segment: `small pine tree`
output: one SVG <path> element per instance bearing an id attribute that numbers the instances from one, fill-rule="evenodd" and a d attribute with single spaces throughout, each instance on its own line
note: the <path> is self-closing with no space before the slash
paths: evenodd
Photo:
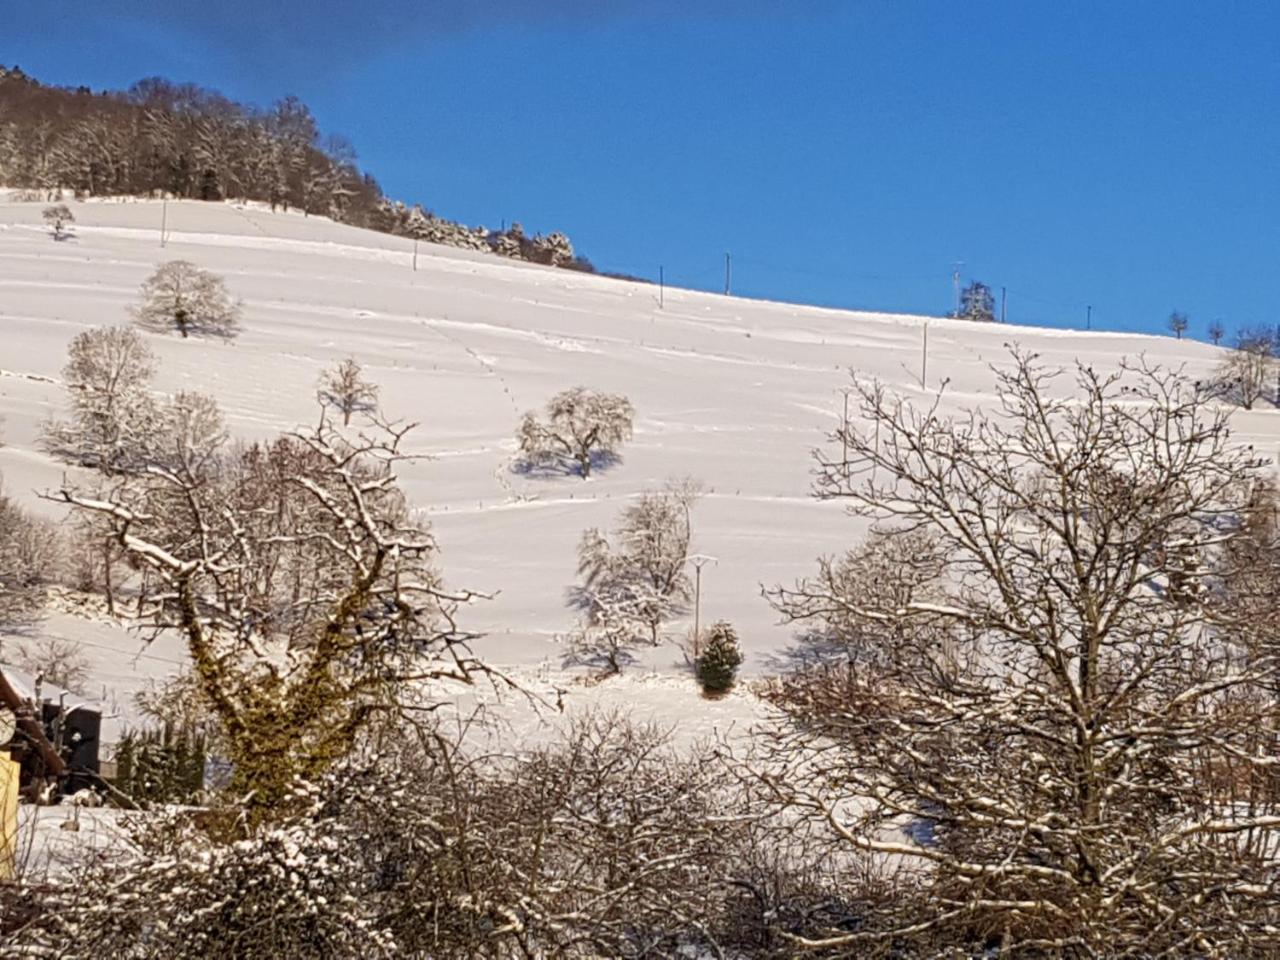
<path id="1" fill-rule="evenodd" d="M 743 656 L 734 628 L 726 621 L 718 621 L 712 626 L 701 653 L 695 661 L 697 676 L 705 691 L 715 693 L 726 691 L 734 684 L 739 666 L 743 661 Z"/>

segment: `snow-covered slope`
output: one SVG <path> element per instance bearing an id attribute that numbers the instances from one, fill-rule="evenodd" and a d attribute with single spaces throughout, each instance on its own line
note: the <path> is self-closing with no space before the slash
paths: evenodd
<path id="1" fill-rule="evenodd" d="M 76 239 L 55 243 L 40 224 L 41 204 L 0 203 L 0 413 L 5 419 L 0 464 L 8 490 L 46 512 L 33 492 L 55 485 L 64 469 L 36 449 L 38 424 L 64 404 L 59 376 L 69 338 L 91 325 L 122 323 L 143 279 L 165 260 L 183 258 L 221 274 L 245 304 L 244 333 L 233 343 L 153 337 L 161 389 L 196 389 L 216 395 L 238 437 L 263 438 L 312 418 L 316 374 L 336 359 L 354 354 L 379 384 L 389 413 L 420 422 L 414 446 L 432 457 L 401 470 L 409 492 L 435 525 L 448 581 L 498 595 L 467 612 L 467 625 L 487 633 L 478 651 L 497 663 L 521 665 L 560 661 L 556 636 L 573 622 L 564 591 L 574 581 L 576 543 L 585 526 L 608 525 L 627 497 L 672 475 L 694 475 L 709 489 L 695 513 L 697 550 L 720 559 L 703 578 L 703 619 L 729 618 L 737 625 L 754 670 L 766 669 L 791 640 L 760 596 L 760 587 L 808 573 L 815 557 L 856 542 L 861 528 L 836 505 L 809 497 L 810 451 L 835 424 L 850 367 L 919 396 L 924 328 L 928 324 L 927 388 L 948 377 L 951 407 L 993 402 L 990 363 L 1002 361 L 1006 341 L 1017 341 L 1052 362 L 1083 358 L 1104 368 L 1138 352 L 1202 375 L 1214 367 L 1217 349 L 1174 339 L 976 325 L 943 319 L 836 311 L 669 290 L 660 310 L 656 289 L 423 244 L 413 272 L 410 242 L 313 218 L 221 204 L 137 202 L 75 203 Z M 621 463 L 591 480 L 526 478 L 510 471 L 516 418 L 560 389 L 579 384 L 626 393 L 637 408 L 636 434 Z M 1277 445 L 1274 413 L 1241 415 L 1239 434 L 1271 452 Z M 659 669 L 680 659 L 671 647 L 651 655 Z M 163 212 L 169 233 L 163 250 L 158 235 Z"/>

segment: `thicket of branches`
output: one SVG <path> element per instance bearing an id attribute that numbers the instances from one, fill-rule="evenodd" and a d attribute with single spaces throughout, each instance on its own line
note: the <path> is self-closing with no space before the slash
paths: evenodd
<path id="1" fill-rule="evenodd" d="M 155 698 L 151 709 L 179 720 L 198 699 L 236 766 L 234 786 L 199 810 L 139 819 L 131 847 L 68 878 L 32 878 L 0 889 L 0 946 L 36 955 L 352 957 L 627 958 L 1275 956 L 1280 931 L 1280 530 L 1275 489 L 1261 461 L 1229 436 L 1228 410 L 1202 386 L 1139 360 L 1107 375 L 1082 365 L 1062 372 L 1018 352 L 997 374 L 999 406 L 954 414 L 938 400 L 919 407 L 875 383 L 856 383 L 850 415 L 818 459 L 817 492 L 872 520 L 872 533 L 840 557 L 820 559 L 816 574 L 766 593 L 821 656 L 758 688 L 776 711 L 753 737 L 674 749 L 662 733 L 615 716 L 586 716 L 512 755 L 501 730 L 472 735 L 442 718 L 439 680 L 464 680 L 480 670 L 452 613 L 469 595 L 443 590 L 429 532 L 416 523 L 394 479 L 407 431 L 375 414 L 355 437 L 327 420 L 266 445 L 230 447 L 211 401 L 189 395 L 162 402 L 162 425 L 96 495 L 66 487 L 58 496 L 99 521 L 145 575 L 138 599 L 156 626 L 180 631 L 195 662 L 189 696 Z M 648 492 L 627 507 L 610 538 L 589 530 L 582 547 L 582 597 L 599 610 L 625 609 L 633 636 L 649 643 L 687 597 L 693 483 Z"/>
<path id="2" fill-rule="evenodd" d="M 358 169 L 354 147 L 342 137 L 322 135 L 310 110 L 295 97 L 284 97 L 265 110 L 235 102 L 198 85 L 174 83 L 157 77 L 141 80 L 124 93 L 44 85 L 16 69 L 0 68 L 0 183 L 32 191 L 38 199 L 58 199 L 64 190 L 77 196 L 160 195 L 205 200 L 244 199 L 325 216 L 358 226 L 453 245 L 489 249 L 499 254 L 592 272 L 590 261 L 575 255 L 567 237 L 559 233 L 529 237 L 514 224 L 511 230 L 489 231 L 440 219 L 424 209 L 386 198 L 374 178 Z"/>
<path id="3" fill-rule="evenodd" d="M 849 460 L 820 457 L 818 489 L 879 524 L 866 549 L 771 597 L 789 619 L 816 619 L 850 650 L 849 660 L 779 679 L 768 695 L 795 723 L 772 742 L 760 793 L 787 813 L 808 822 L 867 875 L 846 885 L 850 893 L 888 889 L 892 895 L 859 913 L 857 930 L 835 923 L 805 944 L 850 957 L 890 948 L 915 957 L 950 949 L 1038 956 L 1268 956 L 1277 950 L 1280 783 L 1274 760 L 1280 721 L 1276 694 L 1275 619 L 1246 630 L 1238 597 L 1247 592 L 1254 616 L 1273 602 L 1276 570 L 1260 461 L 1229 438 L 1226 416 L 1199 388 L 1142 362 L 1105 376 L 1083 365 L 1064 375 L 1019 354 L 999 375 L 1000 408 L 950 419 L 936 407 L 916 408 L 875 383 L 857 385 L 858 408 L 836 437 Z M 873 560 L 893 573 L 876 585 L 855 574 Z"/>

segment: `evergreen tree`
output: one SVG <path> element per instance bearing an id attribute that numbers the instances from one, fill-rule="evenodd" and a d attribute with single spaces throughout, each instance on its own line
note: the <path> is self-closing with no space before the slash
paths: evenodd
<path id="1" fill-rule="evenodd" d="M 712 626 L 705 645 L 695 663 L 697 675 L 705 691 L 714 693 L 728 690 L 734 683 L 738 669 L 743 661 L 743 656 L 734 628 L 726 621 L 720 620 Z"/>
<path id="2" fill-rule="evenodd" d="M 996 318 L 994 312 L 994 298 L 990 287 L 980 281 L 974 280 L 961 291 L 959 309 L 956 316 L 962 319 L 981 322 L 994 322 Z"/>

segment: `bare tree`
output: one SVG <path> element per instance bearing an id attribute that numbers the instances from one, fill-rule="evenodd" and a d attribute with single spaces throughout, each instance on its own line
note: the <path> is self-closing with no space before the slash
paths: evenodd
<path id="1" fill-rule="evenodd" d="M 57 204 L 46 207 L 41 214 L 44 222 L 50 226 L 53 231 L 53 239 L 62 241 L 68 234 L 68 226 L 73 223 L 75 219 L 69 208 L 64 204 Z"/>
<path id="2" fill-rule="evenodd" d="M 900 610 L 919 603 L 941 602 L 945 597 L 944 580 L 946 561 L 937 538 L 924 529 L 887 532 L 873 530 L 863 544 L 838 558 L 820 557 L 816 576 L 799 580 L 793 587 L 777 587 L 765 591 L 766 598 L 782 614 L 784 622 L 803 626 L 801 661 L 862 663 L 874 662 L 904 643 L 904 624 L 866 614 L 867 610 Z M 918 623 L 910 628 L 919 631 Z"/>
<path id="3" fill-rule="evenodd" d="M 826 834 L 829 854 L 848 863 L 842 892 L 858 921 L 816 920 L 788 937 L 796 947 L 849 958 L 891 948 L 897 955 L 998 952 L 1036 956 L 1198 955 L 1263 957 L 1280 947 L 1275 859 L 1280 848 L 1280 785 L 1273 760 L 1278 714 L 1263 694 L 1276 675 L 1276 660 L 1218 621 L 1210 598 L 1223 545 L 1240 535 L 1261 463 L 1229 439 L 1227 415 L 1179 377 L 1141 363 L 1109 376 L 1078 365 L 1069 384 L 1025 354 L 1015 354 L 1012 368 L 997 372 L 1000 409 L 947 417 L 939 402 L 920 410 L 876 384 L 857 384 L 858 407 L 836 436 L 849 458 L 819 456 L 818 495 L 847 501 L 890 538 L 927 532 L 946 566 L 940 595 L 885 600 L 875 589 L 828 591 L 843 613 L 890 628 L 880 655 L 836 669 L 811 669 L 777 682 L 769 696 L 797 722 L 782 731 L 760 776 L 761 789 L 794 819 Z M 794 613 L 808 616 L 811 598 L 800 596 Z"/>
<path id="4" fill-rule="evenodd" d="M 48 451 L 59 457 L 112 474 L 129 468 L 141 456 L 141 452 L 156 428 L 156 406 L 151 397 L 150 385 L 154 370 L 154 357 L 138 332 L 124 326 L 96 328 L 82 332 L 71 341 L 63 374 L 70 398 L 71 421 L 48 421 L 44 426 L 42 442 Z"/>
<path id="5" fill-rule="evenodd" d="M 1215 319 L 1207 326 L 1207 334 L 1212 344 L 1219 345 L 1225 334 L 1224 328 L 1220 320 Z"/>
<path id="6" fill-rule="evenodd" d="M 1176 338 L 1180 340 L 1189 326 L 1189 317 L 1184 313 L 1175 310 L 1170 315 L 1167 322 L 1169 330 L 1174 333 Z"/>
<path id="7" fill-rule="evenodd" d="M 669 481 L 662 490 L 643 492 L 635 502 L 624 509 L 611 540 L 594 527 L 584 532 L 579 548 L 579 572 L 582 582 L 573 595 L 575 603 L 585 611 L 589 637 L 600 635 L 608 649 L 626 645 L 624 638 L 639 627 L 653 646 L 658 643 L 661 624 L 691 598 L 693 588 L 687 570 L 692 532 L 690 511 L 701 494 L 701 486 L 691 479 Z M 610 658 L 610 665 L 617 668 L 617 660 Z M 640 639 L 643 634 L 632 637 L 631 644 Z"/>
<path id="8" fill-rule="evenodd" d="M 317 396 L 320 402 L 341 412 L 344 427 L 350 425 L 351 416 L 356 412 L 367 413 L 377 409 L 378 387 L 363 379 L 361 367 L 354 358 L 348 357 L 322 373 Z"/>
<path id="9" fill-rule="evenodd" d="M 17 664 L 23 669 L 42 680 L 75 693 L 82 694 L 90 676 L 90 666 L 79 643 L 62 638 L 50 637 L 17 644 Z"/>
<path id="10" fill-rule="evenodd" d="M 1251 410 L 1267 389 L 1275 363 L 1275 342 L 1269 330 L 1240 332 L 1235 348 L 1222 361 L 1218 369 L 1217 378 L 1220 391 L 1247 410 Z"/>
<path id="11" fill-rule="evenodd" d="M 240 304 L 230 296 L 221 278 L 186 261 L 176 260 L 162 264 L 142 286 L 141 301 L 134 309 L 134 316 L 141 327 L 158 332 L 178 331 L 184 339 L 194 332 L 229 339 L 239 332 Z"/>
<path id="12" fill-rule="evenodd" d="M 575 465 L 583 480 L 589 476 L 595 459 L 614 456 L 621 445 L 632 436 L 633 407 L 627 397 L 576 387 L 553 396 L 546 405 L 545 422 L 532 412 L 526 413 L 518 429 L 516 438 L 525 461 L 532 465 Z"/>
<path id="13" fill-rule="evenodd" d="M 266 816 L 280 802 L 296 777 L 317 778 L 352 747 L 360 731 L 378 714 L 395 708 L 407 685 L 430 680 L 469 680 L 480 667 L 465 648 L 469 636 L 454 625 L 454 609 L 473 595 L 444 589 L 434 568 L 435 540 L 412 518 L 393 471 L 409 429 L 376 418 L 374 428 L 354 442 L 342 437 L 323 415 L 315 429 L 293 433 L 273 443 L 220 451 L 221 433 L 206 404 L 183 402 L 163 449 L 122 493 L 104 501 L 65 487 L 57 498 L 108 518 L 117 539 L 158 586 L 142 599 L 157 629 L 176 629 L 185 639 L 203 691 L 226 737 L 238 787 L 251 794 L 255 816 Z"/>

